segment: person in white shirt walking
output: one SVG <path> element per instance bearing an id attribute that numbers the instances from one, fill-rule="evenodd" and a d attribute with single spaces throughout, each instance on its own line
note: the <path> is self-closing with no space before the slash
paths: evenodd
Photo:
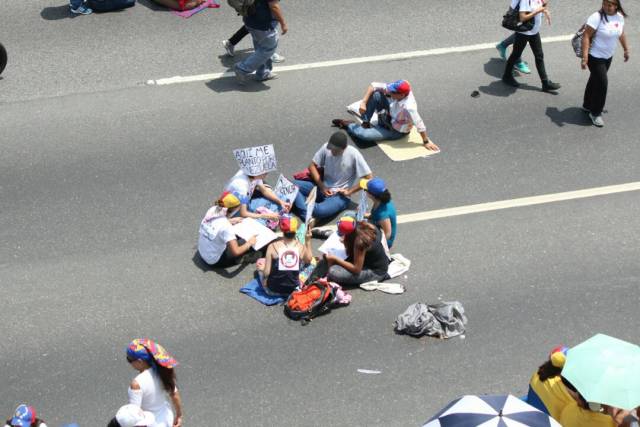
<path id="1" fill-rule="evenodd" d="M 629 49 L 624 29 L 624 20 L 626 14 L 621 4 L 621 0 L 603 0 L 602 8 L 590 15 L 586 23 L 582 44 L 582 52 L 581 69 L 590 69 L 590 77 L 585 88 L 583 103 L 583 110 L 588 113 L 593 124 L 598 127 L 604 126 L 604 121 L 602 117 L 602 113 L 606 100 L 608 85 L 608 73 L 618 42 L 623 46 L 625 63 L 629 60 Z"/>

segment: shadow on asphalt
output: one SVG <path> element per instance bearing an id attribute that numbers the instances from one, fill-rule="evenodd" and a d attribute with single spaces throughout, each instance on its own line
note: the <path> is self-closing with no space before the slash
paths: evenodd
<path id="1" fill-rule="evenodd" d="M 592 124 L 587 114 L 581 108 L 575 107 L 570 107 L 560 111 L 557 107 L 547 107 L 545 114 L 550 118 L 553 123 L 560 127 L 566 126 L 566 124 L 582 126 L 591 126 Z"/>
<path id="2" fill-rule="evenodd" d="M 73 18 L 77 16 L 71 13 L 69 9 L 69 5 L 68 3 L 61 6 L 46 7 L 42 10 L 40 14 L 43 19 L 48 20 L 58 20 L 62 19 Z"/>
<path id="3" fill-rule="evenodd" d="M 491 83 L 487 86 L 482 86 L 478 87 L 478 90 L 483 93 L 489 95 L 501 97 L 507 97 L 513 94 L 518 90 L 524 90 L 540 92 L 540 88 L 535 86 L 530 86 L 530 85 L 521 83 L 519 87 L 517 88 L 507 85 L 500 80 Z M 553 93 L 556 95 L 558 93 Z"/>
<path id="4" fill-rule="evenodd" d="M 211 80 L 205 83 L 207 87 L 215 92 L 220 93 L 235 91 L 246 92 L 259 92 L 269 90 L 270 87 L 261 82 L 250 80 L 244 85 L 239 84 L 235 78 L 236 77 L 227 77 Z"/>
<path id="5" fill-rule="evenodd" d="M 505 67 L 505 63 L 502 59 L 496 58 L 491 58 L 488 62 L 484 64 L 484 70 L 487 75 L 497 78 L 501 78 L 504 72 Z"/>
<path id="6" fill-rule="evenodd" d="M 253 53 L 253 49 L 243 49 L 235 51 L 235 55 L 232 57 L 226 54 L 222 54 L 218 56 L 222 65 L 228 68 L 232 68 L 235 64 L 241 62 Z"/>
<path id="7" fill-rule="evenodd" d="M 204 262 L 197 251 L 193 254 L 192 260 L 195 266 L 200 269 L 204 273 L 213 272 L 227 279 L 234 278 L 250 264 L 240 264 L 236 266 L 227 268 L 214 268 Z"/>

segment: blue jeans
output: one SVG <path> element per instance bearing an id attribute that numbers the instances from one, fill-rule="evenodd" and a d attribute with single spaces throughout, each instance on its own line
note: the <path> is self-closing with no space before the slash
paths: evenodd
<path id="1" fill-rule="evenodd" d="M 264 80 L 272 70 L 272 64 L 271 57 L 276 51 L 278 43 L 278 34 L 276 29 L 266 30 L 267 31 L 258 30 L 246 27 L 252 37 L 254 48 L 254 52 L 248 57 L 241 62 L 235 65 L 235 69 L 242 74 L 248 75 L 255 71 L 257 80 Z"/>
<path id="2" fill-rule="evenodd" d="M 334 195 L 327 197 L 318 190 L 317 193 L 316 202 L 313 213 L 313 218 L 328 218 L 346 209 L 349 205 L 349 199 L 341 194 Z M 312 190 L 315 185 L 315 183 L 308 181 L 294 180 L 295 185 L 299 186 L 299 191 L 294 202 L 294 207 L 295 211 L 302 219 L 306 219 L 307 212 L 306 205 L 306 198 Z"/>
<path id="3" fill-rule="evenodd" d="M 76 9 L 81 6 L 84 2 L 83 0 L 69 0 L 69 5 L 72 9 Z"/>
<path id="4" fill-rule="evenodd" d="M 407 134 L 396 131 L 391 125 L 389 115 L 389 100 L 381 92 L 375 91 L 368 100 L 365 113 L 361 116 L 363 121 L 368 122 L 376 111 L 378 114 L 378 124 L 369 128 L 365 128 L 357 124 L 351 124 L 347 126 L 346 131 L 355 139 L 367 142 L 374 142 L 384 140 L 394 140 L 402 138 Z"/>

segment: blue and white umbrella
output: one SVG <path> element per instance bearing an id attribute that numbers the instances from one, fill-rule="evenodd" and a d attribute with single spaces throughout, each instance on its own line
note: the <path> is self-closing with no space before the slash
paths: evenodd
<path id="1" fill-rule="evenodd" d="M 466 395 L 452 402 L 426 423 L 423 427 L 546 427 L 562 427 L 559 423 L 549 416 L 518 398 L 511 395 L 497 396 L 484 396 Z"/>

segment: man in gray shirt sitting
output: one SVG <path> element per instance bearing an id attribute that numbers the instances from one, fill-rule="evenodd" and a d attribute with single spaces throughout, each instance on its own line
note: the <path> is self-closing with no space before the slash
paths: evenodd
<path id="1" fill-rule="evenodd" d="M 318 186 L 315 206 L 313 212 L 313 218 L 323 219 L 334 216 L 348 207 L 351 195 L 360 190 L 359 181 L 363 178 L 371 179 L 372 175 L 371 170 L 360 152 L 355 148 L 347 144 L 346 133 L 338 131 L 331 135 L 330 139 L 316 152 L 309 166 L 310 177 L 312 181 L 294 180 L 294 183 L 300 188 L 294 203 L 294 210 L 302 219 L 306 219 L 307 212 L 306 207 L 306 199 L 314 186 Z M 319 168 L 323 169 L 322 176 Z"/>

